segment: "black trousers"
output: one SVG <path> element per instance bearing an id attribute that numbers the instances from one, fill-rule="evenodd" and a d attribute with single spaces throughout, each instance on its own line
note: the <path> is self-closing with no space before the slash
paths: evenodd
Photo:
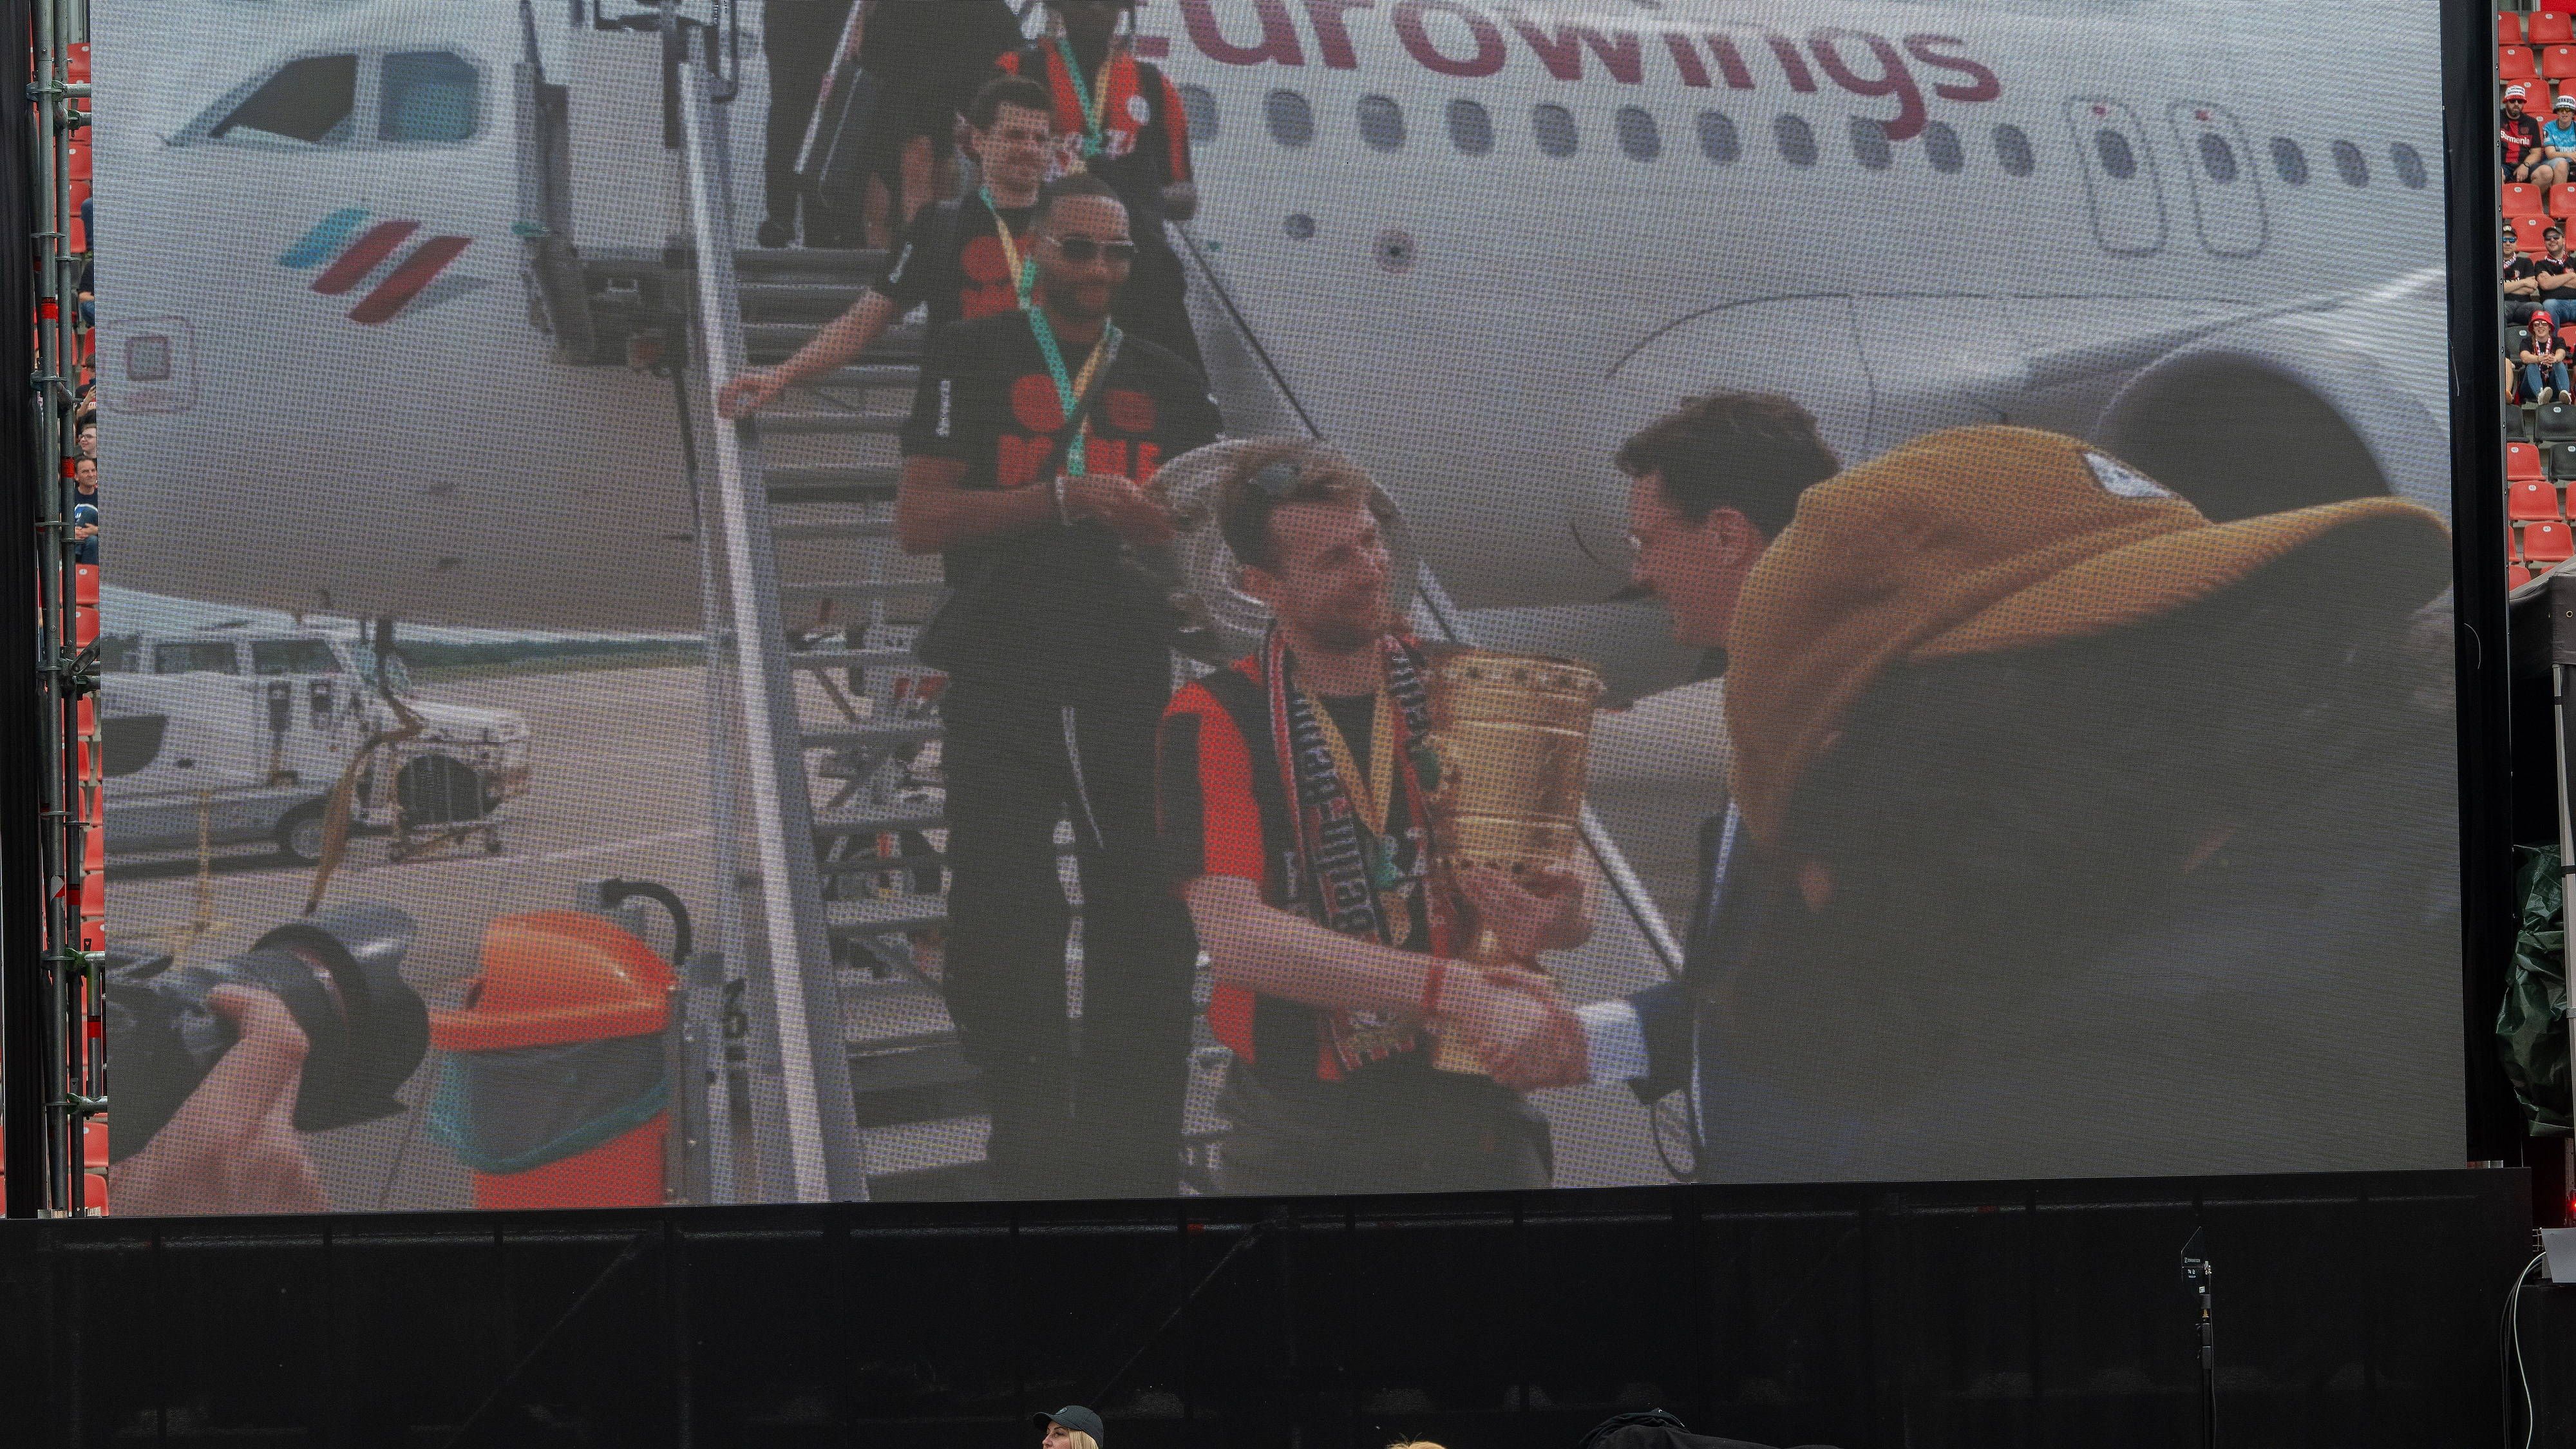
<path id="1" fill-rule="evenodd" d="M 1170 692 L 1168 662 L 1160 651 L 1054 689 L 953 677 L 942 705 L 950 868 L 944 989 L 964 1047 L 981 1072 L 992 1123 L 987 1159 L 997 1197 L 1175 1195 L 1196 951 L 1184 909 L 1167 885 L 1158 859 L 1153 764 L 1155 729 Z M 1072 822 L 1082 913 L 1083 1002 L 1078 1056 L 1068 1013 L 1067 946 L 1071 909 L 1060 878 L 1057 826 Z"/>
<path id="2" fill-rule="evenodd" d="M 1341 1194 L 1539 1189 L 1551 1185 L 1552 1141 L 1548 1124 L 1519 1094 L 1482 1075 L 1439 1071 L 1421 1051 L 1370 1065 L 1338 1083 L 1258 1073 L 1239 1063 L 1231 1068 L 1218 1106 L 1233 1128 L 1220 1149 L 1219 1180 L 1223 1192 L 1242 1195 Z"/>
<path id="3" fill-rule="evenodd" d="M 803 186 L 796 166 L 821 87 L 837 56 L 839 42 L 851 9 L 851 0 L 765 0 L 763 11 L 763 47 L 770 91 L 764 164 L 765 208 L 767 219 L 786 226 L 794 223 Z"/>
<path id="4" fill-rule="evenodd" d="M 1204 359 L 1187 309 L 1187 263 L 1163 239 L 1159 219 L 1137 228 L 1138 252 L 1131 274 L 1118 295 L 1114 313 L 1123 329 L 1160 345 L 1205 374 Z"/>

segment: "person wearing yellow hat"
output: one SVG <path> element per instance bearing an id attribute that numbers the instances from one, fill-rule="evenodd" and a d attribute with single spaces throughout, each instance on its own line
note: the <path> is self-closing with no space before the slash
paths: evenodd
<path id="1" fill-rule="evenodd" d="M 2428 510 L 2385 496 L 2215 523 L 2155 480 L 2079 440 L 2023 428 L 1977 427 L 1932 434 L 1812 488 L 1743 586 L 1729 637 L 1730 792 L 1744 824 L 1723 910 L 1699 923 L 1685 981 L 1582 1010 L 1593 1080 L 1628 1079 L 1649 1099 L 1686 1086 L 1699 1118 L 1701 1176 L 1725 1180 L 2066 1175 L 2379 1166 L 2452 1151 L 2413 1099 L 2451 1071 L 2456 1042 L 2420 1028 L 2455 1008 L 2456 911 L 2447 630 L 2426 624 L 2451 582 L 2448 530 Z"/>

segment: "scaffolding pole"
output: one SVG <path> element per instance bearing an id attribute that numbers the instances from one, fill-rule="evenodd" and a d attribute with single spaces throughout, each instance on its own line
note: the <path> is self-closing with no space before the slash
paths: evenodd
<path id="1" fill-rule="evenodd" d="M 97 797 L 83 777 L 82 702 L 95 686 L 96 664 L 81 618 L 82 580 L 71 535 L 76 392 L 89 329 L 77 296 L 83 256 L 74 251 L 74 154 L 85 138 L 90 85 L 74 76 L 74 48 L 85 43 L 86 7 L 75 0 L 0 0 L 0 19 L 32 44 L 22 104 L 9 109 L 0 161 L 0 205 L 12 206 L 21 224 L 0 229 L 0 268 L 27 280 L 0 298 L 0 346 L 29 382 L 23 406 L 0 417 L 0 507 L 29 522 L 20 548 L 0 548 L 0 594 L 36 616 L 24 683 L 0 694 L 0 758 L 28 763 L 0 777 L 0 1079 L 0 1134 L 5 1134 L 6 1215 L 28 1218 L 82 1211 L 85 1132 L 106 1107 L 103 1040 L 98 1034 L 97 922 L 85 919 L 89 834 L 97 825 Z"/>

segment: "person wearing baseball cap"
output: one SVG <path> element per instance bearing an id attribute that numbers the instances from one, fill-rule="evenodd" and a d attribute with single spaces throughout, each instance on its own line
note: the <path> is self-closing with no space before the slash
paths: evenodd
<path id="1" fill-rule="evenodd" d="M 1730 788 L 1742 826 L 1718 901 L 1697 922 L 1684 981 L 1580 1010 L 1593 1081 L 1627 1079 L 1647 1101 L 1687 1087 L 1699 1126 L 1701 1177 L 1716 1180 L 2103 1175 L 2241 1170 L 2254 1161 L 2320 1170 L 2451 1150 L 2404 1137 L 2429 1115 L 2403 1105 L 2457 1048 L 2408 1025 L 2439 1020 L 2456 991 L 2457 912 L 2449 668 L 2450 537 L 2438 515 L 2384 495 L 2218 522 L 2140 471 L 2077 439 L 2028 429 L 1980 426 L 1928 435 L 1812 488 L 1744 586 L 1729 641 Z"/>
<path id="2" fill-rule="evenodd" d="M 2545 188 L 2564 177 L 2563 169 L 2554 169 L 2544 153 L 2540 122 L 2526 112 L 2527 91 L 2518 83 L 2507 87 L 2504 95 L 2500 142 L 2504 179 L 2509 182 L 2524 182 Z"/>
<path id="3" fill-rule="evenodd" d="M 1042 1412 L 1032 1415 L 1033 1422 L 1042 1432 L 1041 1449 L 1104 1449 L 1105 1433 L 1102 1421 L 1096 1412 L 1086 1407 L 1070 1405 L 1049 1413 Z"/>

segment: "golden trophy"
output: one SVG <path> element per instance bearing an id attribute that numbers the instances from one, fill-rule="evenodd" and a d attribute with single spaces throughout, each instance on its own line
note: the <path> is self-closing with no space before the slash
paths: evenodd
<path id="1" fill-rule="evenodd" d="M 1435 851 L 1435 886 L 1462 900 L 1455 878 L 1470 866 L 1487 866 L 1517 875 L 1571 862 L 1581 844 L 1581 819 L 1590 731 L 1605 683 L 1590 665 L 1564 658 L 1463 648 L 1435 653 L 1430 664 L 1431 745 L 1437 761 L 1437 783 L 1430 789 L 1429 820 Z M 1443 1036 L 1434 1063 L 1443 1070 L 1481 1074 L 1483 1067 L 1466 1044 Z M 1465 963 L 1501 960 L 1494 934 L 1480 924 L 1458 954 Z"/>

